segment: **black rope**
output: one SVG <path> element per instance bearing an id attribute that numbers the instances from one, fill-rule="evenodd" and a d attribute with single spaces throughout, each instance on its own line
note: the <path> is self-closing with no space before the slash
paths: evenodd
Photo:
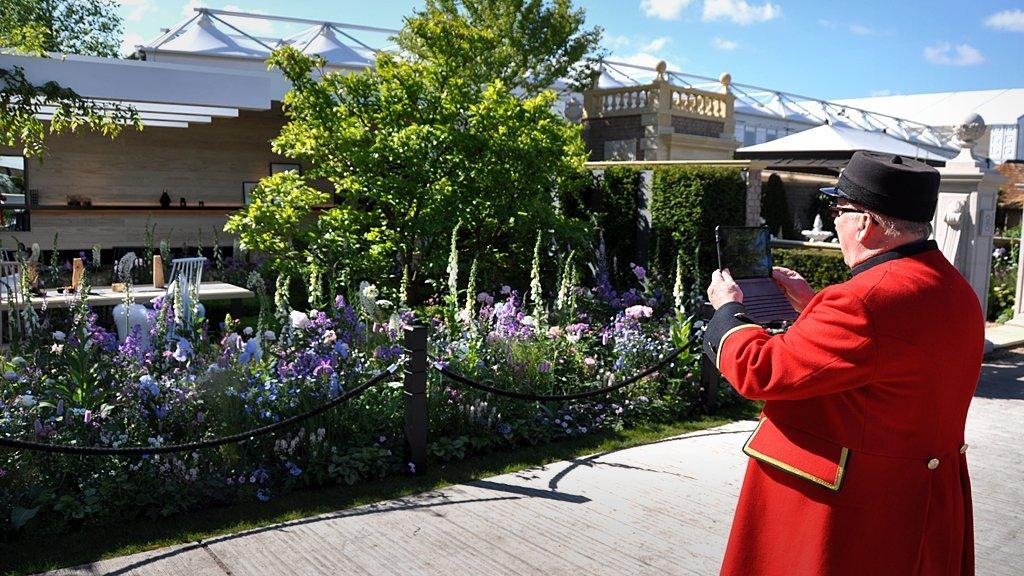
<path id="1" fill-rule="evenodd" d="M 676 348 L 657 363 L 647 368 L 641 372 L 619 383 L 597 389 L 573 394 L 559 395 L 543 395 L 524 393 L 499 389 L 470 379 L 460 374 L 453 372 L 446 367 L 438 367 L 435 362 L 434 368 L 446 377 L 454 381 L 476 389 L 502 396 L 531 401 L 560 401 L 573 400 L 597 396 L 609 393 L 634 383 L 639 380 L 658 371 L 671 362 L 683 352 L 686 348 Z"/>
<path id="2" fill-rule="evenodd" d="M 397 369 L 396 363 L 359 386 L 339 395 L 322 405 L 305 412 L 278 422 L 233 435 L 194 443 L 159 446 L 141 446 L 119 447 L 87 446 L 55 445 L 0 437 L 0 447 L 41 452 L 99 456 L 156 454 L 193 451 L 233 443 L 240 443 L 290 426 L 325 412 L 356 396 L 393 374 Z"/>

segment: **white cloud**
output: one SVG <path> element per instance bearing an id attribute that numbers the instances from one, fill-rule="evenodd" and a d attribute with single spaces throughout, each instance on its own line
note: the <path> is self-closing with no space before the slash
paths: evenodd
<path id="1" fill-rule="evenodd" d="M 205 7 L 205 3 L 200 0 L 189 0 L 183 7 L 181 12 L 183 16 L 190 18 L 195 15 L 195 8 L 201 7 Z"/>
<path id="2" fill-rule="evenodd" d="M 218 16 L 225 21 L 247 33 L 264 37 L 276 35 L 276 28 L 273 21 L 250 18 L 245 18 L 226 16 Z M 246 12 L 254 14 L 265 14 L 265 12 L 258 10 L 246 10 L 236 5 L 225 5 L 224 10 L 236 12 Z"/>
<path id="3" fill-rule="evenodd" d="M 895 92 L 890 89 L 882 89 L 878 90 L 874 90 L 870 92 L 870 97 L 885 97 L 889 96 L 898 95 L 900 92 Z"/>
<path id="4" fill-rule="evenodd" d="M 120 54 L 127 56 L 135 52 L 135 47 L 146 43 L 146 39 L 136 32 L 126 33 L 121 42 Z"/>
<path id="5" fill-rule="evenodd" d="M 609 38 L 606 43 L 606 47 L 611 50 L 615 50 L 620 48 L 624 48 L 628 47 L 632 45 L 632 41 L 628 36 L 622 35 L 618 35 Z"/>
<path id="6" fill-rule="evenodd" d="M 837 23 L 831 20 L 825 19 L 818 19 L 818 24 L 826 28 L 831 29 L 835 29 L 839 26 Z"/>
<path id="7" fill-rule="evenodd" d="M 752 6 L 744 0 L 705 0 L 701 19 L 705 21 L 729 20 L 737 24 L 744 25 L 772 20 L 781 16 L 782 12 L 779 6 L 768 2 L 760 6 Z"/>
<path id="8" fill-rule="evenodd" d="M 678 19 L 683 11 L 693 0 L 641 0 L 640 6 L 645 16 L 669 20 Z"/>
<path id="9" fill-rule="evenodd" d="M 948 42 L 941 42 L 933 46 L 926 47 L 924 50 L 924 55 L 927 60 L 933 64 L 953 66 L 968 66 L 980 64 L 986 60 L 978 49 L 966 44 L 953 45 Z"/>
<path id="10" fill-rule="evenodd" d="M 648 76 L 653 75 L 653 71 L 660 61 L 665 60 L 669 70 L 679 70 L 682 68 L 670 60 L 649 53 L 639 52 L 631 55 L 623 56 L 617 56 L 613 59 L 616 61 L 643 67 L 651 70 L 652 74 L 648 74 Z M 645 76 L 640 72 L 625 68 L 624 71 L 631 74 L 635 73 L 638 76 Z"/>
<path id="11" fill-rule="evenodd" d="M 712 38 L 712 45 L 717 49 L 725 51 L 730 51 L 734 50 L 739 47 L 738 43 L 734 41 L 717 37 Z"/>
<path id="12" fill-rule="evenodd" d="M 121 0 L 120 3 L 123 10 L 128 9 L 125 19 L 129 21 L 135 22 L 143 20 L 148 12 L 156 12 L 156 6 L 152 0 Z"/>
<path id="13" fill-rule="evenodd" d="M 1016 9 L 1012 10 L 1007 10 L 993 14 L 984 20 L 985 25 L 991 28 L 1005 31 L 1024 32 L 1024 10 Z"/>
<path id="14" fill-rule="evenodd" d="M 848 24 L 848 28 L 853 34 L 865 36 L 871 36 L 879 34 L 873 29 L 863 25 L 855 23 Z"/>
<path id="15" fill-rule="evenodd" d="M 647 44 L 641 48 L 640 47 L 640 52 L 660 52 L 671 39 L 667 37 L 658 37 Z"/>

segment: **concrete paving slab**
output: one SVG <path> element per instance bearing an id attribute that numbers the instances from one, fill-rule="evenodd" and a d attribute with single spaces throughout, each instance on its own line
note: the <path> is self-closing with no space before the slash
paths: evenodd
<path id="1" fill-rule="evenodd" d="M 524 575 L 544 574 L 633 575 L 704 575 L 718 573 L 746 461 L 740 450 L 755 423 L 745 421 L 644 446 L 567 461 L 395 500 L 207 540 L 196 544 L 137 555 L 54 573 L 59 574 L 96 574 L 183 575 L 229 573 L 233 576 L 302 574 L 443 575 L 461 574 Z M 1024 415 L 1024 355 L 1005 353 L 987 362 L 968 419 L 967 438 L 975 504 L 977 574 L 988 576 L 1018 576 L 1024 572 L 1024 482 L 1024 463 L 1018 444 Z"/>

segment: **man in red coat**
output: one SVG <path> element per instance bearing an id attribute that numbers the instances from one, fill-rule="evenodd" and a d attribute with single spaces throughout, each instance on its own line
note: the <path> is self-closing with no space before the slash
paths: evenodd
<path id="1" fill-rule="evenodd" d="M 772 335 L 746 318 L 742 293 L 727 270 L 716 271 L 707 292 L 716 311 L 706 330 L 705 349 L 732 386 L 746 398 L 766 401 L 758 427 L 743 448 L 750 457 L 721 573 L 725 575 L 965 576 L 974 574 L 973 520 L 964 435 L 966 414 L 979 377 L 984 345 L 984 321 L 976 293 L 928 237 L 936 206 L 939 174 L 924 163 L 899 157 L 857 152 L 841 175 L 836 187 L 822 190 L 834 198 L 833 215 L 845 262 L 852 268 L 852 280 L 814 292 L 795 271 L 776 267 L 772 275 L 801 315 L 785 334 Z"/>

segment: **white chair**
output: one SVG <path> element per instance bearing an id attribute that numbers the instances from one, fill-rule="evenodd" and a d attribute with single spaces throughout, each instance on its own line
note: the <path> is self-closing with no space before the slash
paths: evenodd
<path id="1" fill-rule="evenodd" d="M 200 287 L 204 266 L 207 259 L 203 257 L 191 257 L 171 260 L 171 269 L 165 294 L 165 301 L 172 300 L 176 289 L 180 285 L 185 310 L 181 311 L 186 324 L 191 324 L 191 299 L 194 297 L 198 298 L 198 292 Z M 205 317 L 205 307 L 197 301 L 195 307 L 199 318 Z"/>
<path id="2" fill-rule="evenodd" d="M 204 265 L 207 259 L 204 257 L 192 257 L 188 258 L 179 258 L 171 261 L 171 269 L 168 281 L 173 282 L 180 277 L 184 277 L 186 283 L 198 289 L 201 282 Z"/>
<path id="3" fill-rule="evenodd" d="M 7 333 L 7 341 L 11 340 L 16 327 L 19 332 L 23 330 L 20 311 L 26 303 L 25 296 L 21 288 L 21 279 L 23 271 L 22 263 L 14 261 L 0 261 L 0 300 L 9 307 L 0 317 L 0 343 L 5 342 L 4 334 Z"/>

